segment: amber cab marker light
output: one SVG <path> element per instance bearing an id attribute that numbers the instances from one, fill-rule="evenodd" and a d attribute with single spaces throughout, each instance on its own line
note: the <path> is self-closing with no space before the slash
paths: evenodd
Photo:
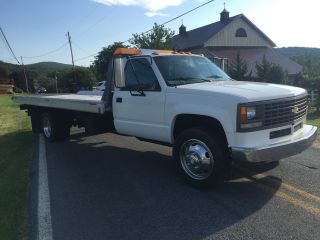
<path id="1" fill-rule="evenodd" d="M 247 107 L 240 107 L 240 119 L 241 123 L 243 123 L 247 121 Z"/>
<path id="2" fill-rule="evenodd" d="M 153 55 L 168 54 L 176 54 L 178 53 L 172 50 L 159 50 L 154 52 L 153 51 Z"/>
<path id="3" fill-rule="evenodd" d="M 113 55 L 137 55 L 141 54 L 141 50 L 136 48 L 118 48 L 114 51 Z"/>

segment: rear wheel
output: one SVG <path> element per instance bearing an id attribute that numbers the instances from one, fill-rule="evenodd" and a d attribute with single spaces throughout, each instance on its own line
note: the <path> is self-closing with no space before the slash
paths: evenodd
<path id="1" fill-rule="evenodd" d="M 32 128 L 33 133 L 41 133 L 42 131 L 41 113 L 38 113 L 40 112 L 30 110 L 30 112 Z"/>
<path id="2" fill-rule="evenodd" d="M 173 154 L 180 172 L 185 180 L 189 183 L 197 187 L 208 187 L 216 185 L 223 182 L 227 176 L 229 165 L 229 157 L 227 153 L 226 144 L 217 136 L 212 135 L 208 129 L 187 129 L 178 136 L 175 142 L 173 150 Z"/>
<path id="3" fill-rule="evenodd" d="M 57 114 L 55 114 L 51 112 L 47 112 L 42 114 L 42 127 L 44 135 L 47 141 L 51 142 L 59 140 L 63 140 L 69 137 L 70 133 L 70 128 L 66 122 L 64 122 L 63 118 Z"/>

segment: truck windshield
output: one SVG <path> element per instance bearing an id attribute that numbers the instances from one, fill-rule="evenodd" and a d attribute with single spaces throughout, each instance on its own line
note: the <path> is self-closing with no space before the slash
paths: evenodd
<path id="1" fill-rule="evenodd" d="M 183 55 L 177 55 L 173 56 L 172 55 L 168 56 L 160 56 L 154 57 L 155 62 L 158 67 L 161 74 L 164 79 L 169 86 L 173 86 L 204 82 L 221 81 L 230 80 L 231 78 L 218 67 L 208 59 L 204 57 L 199 56 Z"/>

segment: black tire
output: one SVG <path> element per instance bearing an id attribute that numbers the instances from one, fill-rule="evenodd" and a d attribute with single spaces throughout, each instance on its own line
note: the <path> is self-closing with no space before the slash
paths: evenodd
<path id="1" fill-rule="evenodd" d="M 57 113 L 51 112 L 46 112 L 42 114 L 42 127 L 45 138 L 48 142 L 52 142 L 67 139 L 70 135 L 70 128 L 68 124 L 64 119 L 63 116 L 62 116 Z"/>
<path id="2" fill-rule="evenodd" d="M 89 135 L 94 135 L 99 133 L 102 131 L 99 131 L 99 127 L 97 123 L 96 117 L 90 114 L 88 114 L 85 119 L 84 121 L 85 133 Z"/>
<path id="3" fill-rule="evenodd" d="M 30 116 L 31 114 L 31 121 L 32 129 L 33 133 L 41 133 L 42 131 L 42 120 L 41 115 L 40 113 L 35 111 L 31 111 Z"/>
<path id="4" fill-rule="evenodd" d="M 178 169 L 185 181 L 193 186 L 200 188 L 207 188 L 219 185 L 224 182 L 228 175 L 230 167 L 230 159 L 225 141 L 221 137 L 210 134 L 210 129 L 203 129 L 194 128 L 183 131 L 177 138 L 173 147 L 173 156 L 177 164 Z"/>
<path id="5" fill-rule="evenodd" d="M 93 135 L 107 132 L 111 132 L 113 129 L 113 118 L 110 114 L 110 116 L 94 114 L 87 114 L 85 117 L 84 121 L 84 125 L 86 134 L 91 135 Z"/>

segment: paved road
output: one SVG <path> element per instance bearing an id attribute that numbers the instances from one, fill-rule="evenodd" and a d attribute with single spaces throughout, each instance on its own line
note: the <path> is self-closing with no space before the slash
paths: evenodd
<path id="1" fill-rule="evenodd" d="M 280 164 L 271 164 L 260 167 L 236 166 L 233 171 L 231 180 L 221 189 L 202 191 L 194 189 L 184 184 L 177 174 L 174 163 L 171 158 L 171 149 L 167 147 L 141 142 L 134 138 L 107 134 L 87 137 L 75 131 L 70 141 L 46 144 L 47 154 L 48 176 L 51 206 L 53 238 L 58 240 L 107 239 L 229 239 L 320 239 L 320 142 L 302 154 L 280 162 Z"/>

